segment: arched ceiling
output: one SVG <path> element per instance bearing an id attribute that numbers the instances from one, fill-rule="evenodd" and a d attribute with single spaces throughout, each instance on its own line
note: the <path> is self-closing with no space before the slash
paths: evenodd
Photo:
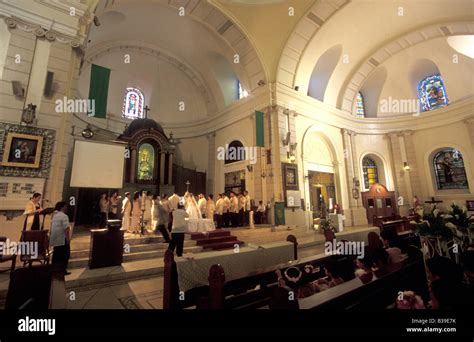
<path id="1" fill-rule="evenodd" d="M 382 0 L 319 0 L 298 24 L 288 40 L 282 54 L 277 73 L 277 82 L 291 88 L 298 86 L 300 92 L 307 93 L 312 71 L 320 56 L 336 43 L 343 45 L 343 54 L 330 79 L 324 98 L 326 103 L 350 112 L 355 95 L 372 70 L 389 57 L 424 40 L 457 34 L 474 33 L 474 3 L 470 0 L 440 0 L 420 1 L 402 0 L 398 1 Z"/>
<path id="2" fill-rule="evenodd" d="M 221 55 L 227 60 L 232 67 L 235 74 L 245 89 L 251 91 L 257 88 L 260 81 L 267 82 L 267 76 L 255 49 L 240 29 L 225 15 L 219 10 L 205 1 L 195 0 L 138 0 L 130 1 L 122 0 L 108 1 L 102 0 L 95 11 L 101 26 L 91 26 L 86 54 L 90 57 L 92 51 L 100 51 L 105 54 L 112 42 L 134 42 L 125 44 L 119 44 L 125 51 L 129 45 L 135 49 L 149 50 L 153 53 L 173 56 L 173 60 L 180 64 L 183 71 L 196 81 L 207 94 L 206 96 L 216 104 L 209 107 L 220 110 L 227 104 L 218 81 L 213 73 L 212 62 L 209 58 L 209 53 Z M 237 54 L 239 63 L 234 63 Z M 132 59 L 133 64 L 137 61 Z"/>

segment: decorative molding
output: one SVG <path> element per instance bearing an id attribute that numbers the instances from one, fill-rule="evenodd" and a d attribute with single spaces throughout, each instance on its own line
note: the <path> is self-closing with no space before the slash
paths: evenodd
<path id="1" fill-rule="evenodd" d="M 68 44 L 75 48 L 81 46 L 81 42 L 77 39 L 68 36 L 53 30 L 47 30 L 38 25 L 31 24 L 24 21 L 18 18 L 12 17 L 8 17 L 0 14 L 0 18 L 3 18 L 8 28 L 13 29 L 19 29 L 25 32 L 34 34 L 37 38 L 44 38 L 51 42 L 56 41 L 63 44 Z"/>
<path id="2" fill-rule="evenodd" d="M 53 151 L 56 133 L 56 131 L 51 129 L 47 129 L 11 124 L 0 123 L 0 161 L 3 157 L 3 153 L 5 153 L 5 146 L 7 134 L 12 132 L 42 136 L 43 138 L 43 142 L 40 160 L 40 168 L 11 167 L 7 166 L 0 166 L 0 176 L 19 177 L 48 178 L 50 173 L 50 168 L 53 156 Z"/>

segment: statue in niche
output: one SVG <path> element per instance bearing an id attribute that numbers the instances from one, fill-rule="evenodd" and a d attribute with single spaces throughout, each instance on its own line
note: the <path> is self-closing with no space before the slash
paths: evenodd
<path id="1" fill-rule="evenodd" d="M 142 144 L 139 149 L 138 168 L 138 180 L 153 180 L 154 160 L 154 152 L 153 147 L 149 144 Z"/>

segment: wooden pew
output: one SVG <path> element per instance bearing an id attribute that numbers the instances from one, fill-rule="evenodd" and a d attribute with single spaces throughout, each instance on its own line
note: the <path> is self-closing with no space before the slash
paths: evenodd
<path id="1" fill-rule="evenodd" d="M 214 265 L 210 268 L 209 279 L 209 286 L 203 286 L 194 288 L 183 293 L 180 293 L 178 278 L 177 266 L 172 252 L 166 250 L 164 264 L 164 282 L 163 309 L 181 309 L 195 306 L 200 309 L 215 308 L 226 306 L 233 306 L 239 304 L 233 298 L 244 294 L 260 285 L 259 294 L 254 297 L 261 297 L 270 298 L 271 293 L 267 291 L 267 284 L 274 284 L 276 281 L 275 268 L 255 275 L 242 275 L 241 278 L 226 282 L 224 271 L 220 265 Z M 294 244 L 294 258 L 297 259 L 297 249 L 298 243 L 295 236 L 289 235 L 286 240 Z M 233 296 L 224 302 L 223 298 Z"/>
<path id="2" fill-rule="evenodd" d="M 23 309 L 34 310 L 57 309 L 66 309 L 66 291 L 64 278 L 64 274 L 56 272 L 53 265 L 41 265 L 17 269 L 11 274 L 9 286 L 5 305 L 5 309 Z"/>
<path id="3" fill-rule="evenodd" d="M 397 214 L 392 214 L 394 215 L 386 216 L 378 216 L 374 215 L 373 218 L 373 226 L 376 226 L 380 228 L 381 224 L 385 222 L 397 220 L 401 219 L 401 216 Z"/>

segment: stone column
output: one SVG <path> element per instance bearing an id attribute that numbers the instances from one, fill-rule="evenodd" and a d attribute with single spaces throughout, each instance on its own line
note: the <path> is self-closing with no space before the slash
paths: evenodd
<path id="1" fill-rule="evenodd" d="M 137 160 L 137 152 L 136 148 L 132 148 L 131 151 L 130 171 L 130 181 L 131 183 L 135 183 L 136 179 L 136 172 L 137 164 L 136 166 Z"/>
<path id="2" fill-rule="evenodd" d="M 206 176 L 207 177 L 206 184 L 206 193 L 211 194 L 215 193 L 215 189 L 214 185 L 216 160 L 217 160 L 216 155 L 215 136 L 215 132 L 207 136 L 208 142 L 208 166 Z M 217 197 L 215 194 L 215 201 L 217 201 Z"/>
<path id="3" fill-rule="evenodd" d="M 463 121 L 468 131 L 468 134 L 470 138 L 473 149 L 474 151 L 474 116 L 463 120 Z"/>
<path id="4" fill-rule="evenodd" d="M 169 160 L 168 171 L 168 185 L 172 185 L 172 178 L 173 160 L 173 153 L 170 152 L 169 155 L 168 162 Z"/>
<path id="5" fill-rule="evenodd" d="M 160 154 L 160 185 L 163 185 L 165 180 L 165 161 L 166 153 L 165 151 L 161 151 Z"/>

